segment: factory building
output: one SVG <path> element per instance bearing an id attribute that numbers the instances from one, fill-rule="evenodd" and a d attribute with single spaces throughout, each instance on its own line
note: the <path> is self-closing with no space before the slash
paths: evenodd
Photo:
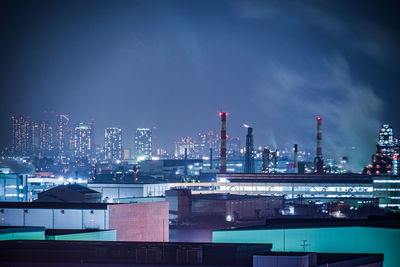
<path id="1" fill-rule="evenodd" d="M 164 196 L 166 190 L 170 189 L 170 184 L 166 183 L 144 184 L 133 183 L 129 184 L 115 183 L 89 183 L 87 188 L 100 192 L 102 195 L 102 201 L 104 202 L 113 203 L 114 199 L 128 198 L 137 197 L 145 197 Z"/>
<path id="2" fill-rule="evenodd" d="M 251 221 L 263 220 L 267 217 L 276 215 L 280 209 L 284 207 L 284 197 L 275 197 L 248 195 L 220 194 L 191 194 L 190 190 L 186 189 L 172 189 L 167 191 L 166 192 L 166 199 L 170 204 L 170 219 L 179 223 L 192 219 L 196 221 L 195 217 L 209 217 L 213 220 L 218 220 L 230 222 Z"/>
<path id="3" fill-rule="evenodd" d="M 10 173 L 10 170 L 7 168 L 0 168 L 3 170 L 0 174 L 0 201 L 28 201 L 28 196 L 27 187 L 26 187 L 28 180 L 28 175 L 26 174 Z"/>
<path id="4" fill-rule="evenodd" d="M 374 175 L 388 174 L 399 175 L 400 173 L 400 167 L 399 163 L 400 155 L 400 143 L 398 138 L 393 137 L 392 127 L 390 125 L 384 124 L 381 128 L 379 132 L 379 136 L 377 145 L 377 149 L 376 153 L 371 156 L 371 164 L 364 168 L 363 173 Z"/>
<path id="5" fill-rule="evenodd" d="M 82 202 L 89 203 L 100 203 L 102 199 L 101 198 L 101 193 L 80 185 L 76 184 L 69 184 L 57 186 L 45 191 L 38 193 L 38 199 L 35 201 L 42 202 L 77 202 L 84 203 Z"/>
<path id="6" fill-rule="evenodd" d="M 117 236 L 117 240 L 124 241 L 168 241 L 169 237 L 168 231 L 169 227 L 168 220 L 168 202 L 162 202 L 119 204 L 91 203 L 69 203 L 61 202 L 55 203 L 41 202 L 0 202 L 0 226 L 21 226 L 25 227 L 36 226 L 41 226 L 47 229 L 77 229 L 84 230 L 88 229 L 109 230 L 109 229 L 116 230 Z"/>
<path id="7" fill-rule="evenodd" d="M 370 198 L 368 199 L 378 198 L 380 207 L 385 207 L 392 208 L 394 212 L 400 209 L 400 176 L 372 176 L 365 174 L 326 174 L 322 175 L 312 174 L 270 174 L 262 173 L 254 174 L 232 173 L 225 174 L 216 174 L 216 182 L 186 183 L 176 183 L 170 184 L 170 188 L 184 188 L 191 189 L 193 194 L 203 194 L 226 193 L 246 195 L 283 196 L 287 199 L 304 198 Z"/>
<path id="8" fill-rule="evenodd" d="M 400 260 L 400 226 L 398 217 L 394 216 L 393 218 L 377 217 L 365 220 L 335 219 L 271 219 L 264 225 L 213 231 L 213 242 L 222 243 L 234 243 L 238 242 L 249 243 L 271 243 L 273 246 L 273 251 L 289 251 L 300 252 L 309 251 L 335 253 L 380 253 L 384 254 L 384 267 L 397 267 Z"/>

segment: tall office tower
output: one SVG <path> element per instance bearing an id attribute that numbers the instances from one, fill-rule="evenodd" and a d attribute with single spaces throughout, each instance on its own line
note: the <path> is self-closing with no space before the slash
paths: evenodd
<path id="1" fill-rule="evenodd" d="M 29 117 L 25 116 L 15 117 L 17 116 L 11 116 L 12 124 L 12 154 L 21 156 L 24 155 L 28 155 L 32 152 L 33 148 L 32 135 L 32 126 Z"/>
<path id="2" fill-rule="evenodd" d="M 48 121 L 42 121 L 39 126 L 39 147 L 40 151 L 44 152 L 48 152 L 52 150 L 53 146 L 53 130 L 51 126 Z"/>
<path id="3" fill-rule="evenodd" d="M 152 153 L 152 133 L 151 129 L 147 128 L 137 128 L 135 138 L 136 159 L 139 161 L 144 160 L 151 159 Z"/>
<path id="4" fill-rule="evenodd" d="M 73 144 L 73 138 L 72 131 L 72 127 L 69 116 L 68 114 L 61 114 L 57 116 L 56 138 L 56 147 L 58 151 L 62 153 L 67 151 L 71 149 L 72 148 L 71 144 Z"/>
<path id="5" fill-rule="evenodd" d="M 253 132 L 253 128 L 249 127 L 247 127 L 248 132 L 246 136 L 246 148 L 245 161 L 244 172 L 247 173 L 253 173 L 255 172 L 254 163 L 254 142 L 252 132 Z"/>
<path id="6" fill-rule="evenodd" d="M 110 127 L 105 129 L 105 139 L 104 143 L 105 157 L 106 159 L 114 162 L 114 161 L 123 159 L 122 135 L 122 129 L 113 127 Z"/>
<path id="7" fill-rule="evenodd" d="M 40 147 L 40 129 L 39 124 L 35 122 L 31 122 L 32 141 L 32 150 L 34 151 L 38 151 Z"/>
<path id="8" fill-rule="evenodd" d="M 88 159 L 92 157 L 94 150 L 94 138 L 93 131 L 92 127 L 88 124 L 84 123 L 80 123 L 75 127 L 74 132 L 74 154 L 76 158 L 88 158 Z"/>

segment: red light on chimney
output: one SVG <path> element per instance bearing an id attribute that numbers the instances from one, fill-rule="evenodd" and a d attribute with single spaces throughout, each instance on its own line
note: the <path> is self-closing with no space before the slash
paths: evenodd
<path id="1" fill-rule="evenodd" d="M 318 117 L 315 119 L 319 120 L 322 120 L 322 117 Z"/>

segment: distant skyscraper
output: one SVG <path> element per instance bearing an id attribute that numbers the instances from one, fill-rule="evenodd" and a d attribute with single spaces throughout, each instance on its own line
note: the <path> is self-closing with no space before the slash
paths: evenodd
<path id="1" fill-rule="evenodd" d="M 32 141 L 32 150 L 34 151 L 38 151 L 40 147 L 40 129 L 39 124 L 35 122 L 31 122 Z"/>
<path id="2" fill-rule="evenodd" d="M 94 152 L 94 140 L 93 130 L 92 128 L 89 124 L 81 123 L 75 127 L 74 136 L 74 153 L 75 157 L 80 158 L 89 158 L 91 157 L 93 152 Z"/>
<path id="3" fill-rule="evenodd" d="M 39 126 L 39 147 L 40 151 L 44 152 L 48 152 L 52 150 L 53 146 L 53 130 L 51 126 L 48 121 L 42 121 Z"/>
<path id="4" fill-rule="evenodd" d="M 62 153 L 71 149 L 72 147 L 73 142 L 72 129 L 70 119 L 68 114 L 61 114 L 57 116 L 56 138 L 56 146 L 58 150 L 58 151 Z"/>
<path id="5" fill-rule="evenodd" d="M 29 117 L 25 116 L 21 116 L 17 118 L 16 116 L 11 116 L 12 124 L 12 153 L 15 155 L 27 155 L 31 153 L 33 149 L 32 130 L 32 125 Z"/>
<path id="6" fill-rule="evenodd" d="M 227 140 L 227 157 L 233 159 L 233 158 L 237 159 L 241 157 L 240 153 L 241 145 L 240 138 L 238 137 L 228 137 Z"/>
<path id="7" fill-rule="evenodd" d="M 137 128 L 136 132 L 135 139 L 136 157 L 138 161 L 142 160 L 151 159 L 152 153 L 152 133 L 151 129 L 145 128 Z"/>
<path id="8" fill-rule="evenodd" d="M 187 154 L 189 157 L 190 158 L 194 158 L 196 157 L 195 150 L 195 144 L 192 138 L 187 136 L 188 137 L 182 137 L 180 141 L 175 142 L 175 158 L 184 158 L 185 154 L 185 149 L 187 150 Z"/>
<path id="9" fill-rule="evenodd" d="M 111 127 L 105 129 L 105 139 L 104 143 L 105 155 L 106 159 L 109 160 L 114 161 L 123 159 L 122 137 L 122 129 L 113 127 Z"/>

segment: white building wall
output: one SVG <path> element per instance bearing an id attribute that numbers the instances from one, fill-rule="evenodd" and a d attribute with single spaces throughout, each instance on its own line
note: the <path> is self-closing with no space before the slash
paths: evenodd
<path id="1" fill-rule="evenodd" d="M 82 210 L 66 209 L 55 209 L 53 210 L 54 214 L 54 227 L 51 228 L 58 229 L 85 229 L 83 228 L 82 227 Z"/>
<path id="2" fill-rule="evenodd" d="M 22 226 L 43 226 L 47 228 L 53 228 L 53 211 L 50 209 L 26 209 L 27 212 L 23 212 L 24 220 L 24 225 Z"/>
<path id="3" fill-rule="evenodd" d="M 3 226 L 23 226 L 24 224 L 24 218 L 23 214 L 24 210 L 22 209 L 1 209 L 3 210 L 0 214 L 0 225 Z"/>
<path id="4" fill-rule="evenodd" d="M 109 215 L 108 210 L 75 209 L 26 209 L 22 208 L 18 209 L 4 208 L 0 215 L 0 226 L 43 226 L 49 229 L 98 229 L 103 230 L 108 229 L 109 223 Z"/>
<path id="5" fill-rule="evenodd" d="M 83 210 L 83 224 L 82 229 L 108 229 L 106 228 L 105 219 L 106 213 L 102 210 Z"/>

